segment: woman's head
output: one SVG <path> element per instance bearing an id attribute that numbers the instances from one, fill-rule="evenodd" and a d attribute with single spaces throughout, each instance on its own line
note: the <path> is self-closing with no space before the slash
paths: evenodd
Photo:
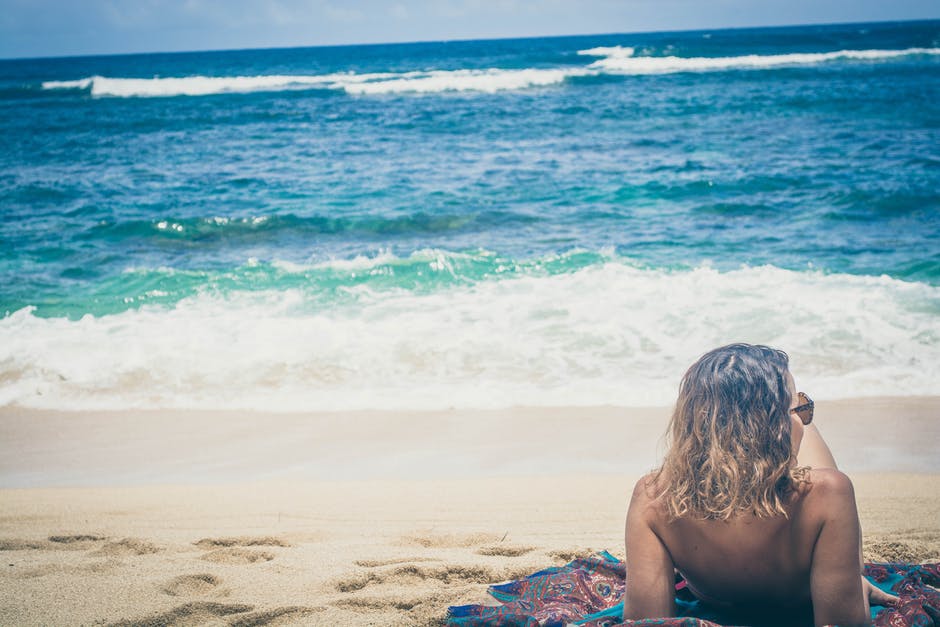
<path id="1" fill-rule="evenodd" d="M 800 433 L 794 433 L 789 411 L 793 394 L 786 353 L 765 346 L 732 344 L 708 352 L 692 365 L 683 377 L 670 426 L 670 447 L 658 476 L 659 490 L 673 517 L 726 519 L 737 513 L 753 513 L 759 516 L 785 514 L 784 503 L 794 484 L 791 472 Z"/>

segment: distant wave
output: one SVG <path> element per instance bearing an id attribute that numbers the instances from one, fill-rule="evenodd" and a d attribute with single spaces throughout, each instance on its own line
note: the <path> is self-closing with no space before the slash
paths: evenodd
<path id="1" fill-rule="evenodd" d="M 575 253 L 516 263 L 486 252 L 467 254 L 425 249 L 403 259 L 392 254 L 307 265 L 279 263 L 270 271 L 290 278 L 279 287 L 227 289 L 221 283 L 174 302 L 74 320 L 41 317 L 29 306 L 0 319 L 0 404 L 55 408 L 131 408 L 136 407 L 319 410 L 387 408 L 505 407 L 515 405 L 665 405 L 674 400 L 680 374 L 701 352 L 732 340 L 768 343 L 788 350 L 800 387 L 822 399 L 878 395 L 934 395 L 940 393 L 940 344 L 936 332 L 940 287 L 882 277 L 792 271 L 766 265 L 722 272 L 706 266 L 680 271 L 636 267 L 610 253 Z M 159 300 L 162 282 L 143 286 Z M 428 289 L 416 289 L 414 281 L 391 280 L 406 273 Z M 461 276 L 464 280 L 436 283 L 435 276 Z M 136 273 L 157 271 L 132 270 L 125 281 L 137 281 Z M 334 297 L 322 290 L 331 281 Z"/>
<path id="2" fill-rule="evenodd" d="M 494 69 L 468 70 L 436 70 L 421 72 L 358 74 L 352 73 L 340 73 L 321 75 L 273 75 L 222 77 L 196 76 L 176 78 L 111 78 L 96 76 L 70 81 L 48 81 L 42 83 L 42 88 L 48 90 L 76 90 L 89 91 L 93 96 L 130 97 L 200 96 L 213 94 L 312 89 L 341 90 L 349 94 L 424 93 L 458 91 L 495 92 L 562 83 L 567 76 L 590 73 L 586 70 L 554 69 L 524 69 L 514 70 Z"/>
<path id="3" fill-rule="evenodd" d="M 735 69 L 764 69 L 800 65 L 810 65 L 840 60 L 884 60 L 916 55 L 940 55 L 940 48 L 912 48 L 901 50 L 845 50 L 822 53 L 796 53 L 772 55 L 748 55 L 725 57 L 632 56 L 632 48 L 597 48 L 578 52 L 580 54 L 605 57 L 590 64 L 589 68 L 605 72 L 633 75 L 730 70 Z"/>
<path id="4" fill-rule="evenodd" d="M 580 56 L 602 57 L 586 66 L 572 67 L 512 69 L 474 69 L 365 73 L 337 73 L 318 75 L 267 75 L 216 77 L 208 76 L 129 78 L 94 76 L 74 80 L 42 82 L 43 90 L 81 90 L 97 97 L 144 97 L 201 96 L 214 94 L 317 89 L 342 91 L 348 94 L 363 95 L 406 93 L 475 92 L 489 93 L 562 84 L 569 78 L 604 74 L 635 75 L 732 70 L 754 70 L 823 63 L 842 60 L 888 60 L 907 56 L 940 54 L 940 48 L 912 48 L 900 50 L 845 50 L 821 53 L 801 53 L 720 57 L 635 56 L 634 47 L 614 46 L 578 50 Z"/>
<path id="5" fill-rule="evenodd" d="M 278 91 L 290 89 L 333 88 L 340 76 L 349 82 L 375 80 L 394 75 L 380 74 L 344 75 L 271 75 L 214 77 L 207 76 L 140 78 L 112 78 L 96 76 L 70 81 L 49 81 L 42 84 L 43 89 L 89 90 L 92 96 L 141 97 L 176 96 L 198 96 L 225 93 L 234 93 L 256 91 Z"/>
<path id="6" fill-rule="evenodd" d="M 635 52 L 635 48 L 631 47 L 626 47 L 617 45 L 619 46 L 607 47 L 598 47 L 587 49 L 577 51 L 577 54 L 583 56 L 610 57 L 627 57 L 632 56 Z"/>

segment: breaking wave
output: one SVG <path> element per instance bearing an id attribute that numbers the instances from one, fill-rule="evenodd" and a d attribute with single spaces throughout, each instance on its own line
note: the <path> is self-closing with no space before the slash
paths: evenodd
<path id="1" fill-rule="evenodd" d="M 201 96 L 214 94 L 315 89 L 340 90 L 350 94 L 429 93 L 435 92 L 458 91 L 495 92 L 562 83 L 568 76 L 587 73 L 587 70 L 575 71 L 567 69 L 527 69 L 513 70 L 493 69 L 473 70 L 464 70 L 366 74 L 342 73 L 319 75 L 271 75 L 223 77 L 195 76 L 175 78 L 112 78 L 96 76 L 70 81 L 49 81 L 42 83 L 42 88 L 48 90 L 82 90 L 98 97 L 142 97 Z"/>
<path id="2" fill-rule="evenodd" d="M 633 56 L 633 49 L 616 47 L 579 51 L 579 54 L 605 57 L 592 63 L 589 68 L 605 72 L 633 75 L 732 70 L 758 70 L 803 65 L 811 65 L 842 60 L 852 60 L 877 61 L 917 55 L 940 55 L 940 48 L 913 48 L 901 50 L 845 50 L 821 53 L 797 53 L 770 55 L 748 55 L 720 57 Z"/>
<path id="3" fill-rule="evenodd" d="M 935 324 L 940 307 L 940 287 L 890 278 L 794 271 L 766 265 L 722 272 L 707 266 L 679 271 L 637 267 L 618 257 L 601 255 L 577 269 L 558 273 L 543 270 L 550 258 L 525 271 L 500 272 L 495 258 L 428 250 L 411 259 L 390 255 L 306 266 L 278 264 L 277 273 L 296 277 L 285 286 L 262 289 L 208 289 L 172 302 L 77 319 L 41 317 L 29 306 L 0 319 L 0 405 L 58 408 L 121 409 L 142 407 L 282 410 L 403 409 L 529 405 L 665 405 L 674 400 L 680 374 L 703 351 L 733 341 L 766 343 L 789 351 L 798 385 L 820 399 L 881 395 L 928 395 L 940 393 L 940 338 Z M 408 270 L 420 280 L 456 273 L 469 263 L 474 275 L 423 289 L 380 278 Z M 335 284 L 329 298 L 306 283 L 321 283 L 328 276 Z"/>

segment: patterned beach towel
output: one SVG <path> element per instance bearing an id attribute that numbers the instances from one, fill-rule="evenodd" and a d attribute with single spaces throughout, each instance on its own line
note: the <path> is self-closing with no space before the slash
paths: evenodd
<path id="1" fill-rule="evenodd" d="M 622 600 L 625 584 L 625 568 L 622 562 L 605 551 L 593 557 L 577 559 L 562 567 L 548 568 L 516 581 L 490 586 L 490 593 L 503 604 L 496 606 L 472 605 L 449 607 L 447 624 L 455 627 L 505 625 L 532 627 L 537 626 L 558 626 L 571 624 L 592 627 L 623 625 L 634 627 L 650 627 L 656 625 L 671 627 L 718 627 L 735 623 L 697 602 L 685 588 L 683 581 L 677 582 L 676 602 L 681 617 L 622 622 Z M 872 607 L 872 617 L 875 627 L 940 627 L 940 592 L 934 586 L 940 585 L 940 564 L 868 563 L 865 567 L 865 576 L 875 585 L 900 597 L 900 602 L 894 607 Z"/>

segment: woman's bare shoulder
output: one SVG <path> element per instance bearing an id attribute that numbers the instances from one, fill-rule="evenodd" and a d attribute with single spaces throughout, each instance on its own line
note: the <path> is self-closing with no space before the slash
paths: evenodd
<path id="1" fill-rule="evenodd" d="M 653 471 L 642 476 L 636 481 L 631 498 L 631 502 L 650 502 L 656 499 L 657 491 L 657 473 Z"/>
<path id="2" fill-rule="evenodd" d="M 845 473 L 833 468 L 808 469 L 806 485 L 801 491 L 804 506 L 810 513 L 825 519 L 845 513 L 847 509 L 855 510 L 855 499 L 854 488 L 850 478 Z"/>
<path id="3" fill-rule="evenodd" d="M 633 490 L 630 501 L 630 507 L 642 512 L 644 520 L 651 521 L 663 519 L 667 510 L 657 483 L 659 478 L 657 472 L 651 472 L 638 479 Z"/>
<path id="4" fill-rule="evenodd" d="M 854 494 L 854 490 L 851 480 L 845 473 L 834 468 L 810 468 L 808 471 L 808 482 L 811 492 L 815 492 L 819 495 L 833 496 L 841 494 L 843 495 Z"/>

